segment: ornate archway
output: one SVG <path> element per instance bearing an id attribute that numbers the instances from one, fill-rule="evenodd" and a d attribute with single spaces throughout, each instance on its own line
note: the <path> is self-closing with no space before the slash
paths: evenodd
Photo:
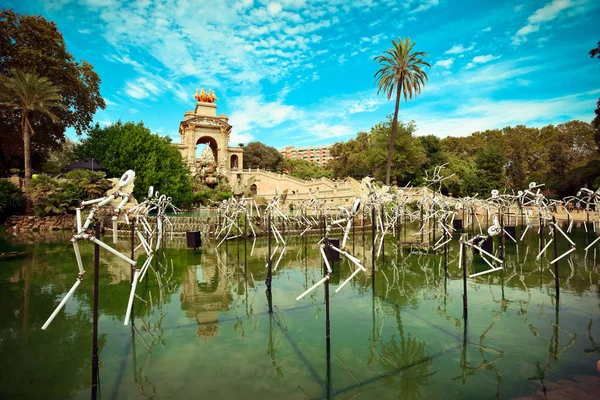
<path id="1" fill-rule="evenodd" d="M 238 161 L 238 156 L 234 154 L 234 155 L 231 156 L 230 161 L 230 169 L 235 170 L 239 169 L 238 168 L 238 164 L 239 160 Z"/>

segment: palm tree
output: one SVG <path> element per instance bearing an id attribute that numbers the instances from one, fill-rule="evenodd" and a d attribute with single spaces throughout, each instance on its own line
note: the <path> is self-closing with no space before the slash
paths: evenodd
<path id="1" fill-rule="evenodd" d="M 429 63 L 423 60 L 427 53 L 421 52 L 412 52 L 416 42 L 411 41 L 409 37 L 404 40 L 399 36 L 398 42 L 392 40 L 392 48 L 383 52 L 383 55 L 373 58 L 383 67 L 376 72 L 375 77 L 378 87 L 378 94 L 382 91 L 386 93 L 388 100 L 392 99 L 392 94 L 396 94 L 395 110 L 392 123 L 391 134 L 389 142 L 386 169 L 386 184 L 390 185 L 391 168 L 392 158 L 398 121 L 398 112 L 400 103 L 401 93 L 405 97 L 405 102 L 420 93 L 428 78 L 426 73 L 422 67 L 432 67 Z"/>
<path id="2" fill-rule="evenodd" d="M 58 106 L 61 99 L 59 89 L 50 82 L 49 78 L 41 77 L 36 74 L 31 74 L 15 69 L 11 69 L 12 77 L 0 76 L 0 106 L 11 108 L 21 113 L 21 129 L 23 137 L 24 149 L 25 178 L 31 178 L 32 174 L 31 167 L 31 137 L 34 133 L 30 120 L 33 114 L 37 113 L 41 113 L 47 116 L 54 122 L 58 122 L 59 119 L 49 108 Z"/>

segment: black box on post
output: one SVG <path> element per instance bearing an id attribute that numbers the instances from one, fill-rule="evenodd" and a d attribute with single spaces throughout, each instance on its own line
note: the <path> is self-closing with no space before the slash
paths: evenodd
<path id="1" fill-rule="evenodd" d="M 324 249 L 326 257 L 329 262 L 339 262 L 340 260 L 340 254 L 336 251 L 334 250 L 326 244 Z M 339 248 L 340 244 L 340 239 L 328 239 L 328 244 L 335 246 L 337 248 Z"/>
<path id="2" fill-rule="evenodd" d="M 454 219 L 453 222 L 453 226 L 454 230 L 462 230 L 463 228 L 463 223 L 462 219 Z"/>
<path id="3" fill-rule="evenodd" d="M 516 227 L 514 226 L 504 226 L 504 229 L 506 233 L 516 240 Z"/>
<path id="4" fill-rule="evenodd" d="M 197 232 L 186 232 L 187 246 L 188 248 L 192 248 L 197 249 L 195 248 L 200 248 L 202 244 L 201 239 L 201 235 L 199 231 L 195 231 Z"/>

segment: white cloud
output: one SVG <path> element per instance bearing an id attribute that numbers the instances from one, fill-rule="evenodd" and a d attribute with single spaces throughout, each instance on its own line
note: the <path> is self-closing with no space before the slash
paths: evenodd
<path id="1" fill-rule="evenodd" d="M 275 16 L 279 14 L 282 10 L 282 6 L 280 3 L 276 2 L 271 2 L 267 7 L 267 9 L 269 13 L 271 16 Z"/>
<path id="2" fill-rule="evenodd" d="M 142 99 L 149 98 L 156 100 L 156 96 L 151 95 L 157 95 L 163 92 L 157 85 L 146 78 L 142 77 L 137 79 L 133 81 L 126 82 L 125 93 L 131 97 L 138 99 Z"/>
<path id="3" fill-rule="evenodd" d="M 387 99 L 384 95 L 378 96 L 374 93 L 370 96 L 366 96 L 361 98 L 357 100 L 342 102 L 342 107 L 347 110 L 348 114 L 355 114 L 365 112 L 371 112 L 379 108 L 380 105 L 387 103 Z"/>
<path id="4" fill-rule="evenodd" d="M 86 35 L 91 33 L 91 30 L 86 28 L 87 29 L 78 29 L 77 31 L 82 34 L 86 34 Z"/>
<path id="5" fill-rule="evenodd" d="M 431 118 L 433 112 L 427 107 L 411 107 L 411 116 L 417 123 L 419 135 L 434 134 L 439 137 L 454 136 L 465 136 L 477 131 L 483 131 L 489 129 L 495 129 L 522 124 L 540 127 L 552 123 L 574 119 L 589 120 L 593 114 L 594 102 L 600 90 L 595 90 L 577 94 L 546 99 L 515 100 L 511 99 L 499 101 L 495 99 L 475 99 L 446 113 L 446 117 Z"/>
<path id="6" fill-rule="evenodd" d="M 424 0 L 423 2 L 414 9 L 409 12 L 411 13 L 416 13 L 425 11 L 439 4 L 439 0 Z"/>
<path id="7" fill-rule="evenodd" d="M 251 142 L 254 138 L 254 136 L 248 133 L 244 133 L 240 134 L 235 131 L 232 131 L 230 135 L 230 146 L 234 146 L 240 143 L 244 143 L 245 144 Z"/>
<path id="8" fill-rule="evenodd" d="M 339 138 L 351 135 L 355 133 L 351 127 L 347 125 L 337 124 L 330 125 L 324 122 L 320 122 L 310 127 L 310 131 L 314 136 L 322 139 L 329 138 Z"/>
<path id="9" fill-rule="evenodd" d="M 256 96 L 240 96 L 232 100 L 233 105 L 232 107 L 233 111 L 230 116 L 230 122 L 238 135 L 249 134 L 257 128 L 269 128 L 274 127 L 291 120 L 296 120 L 302 117 L 304 114 L 293 106 L 284 104 L 282 98 L 272 102 L 266 102 L 262 96 L 258 95 Z"/>
<path id="10" fill-rule="evenodd" d="M 434 68 L 435 66 L 439 66 L 445 68 L 450 68 L 452 65 L 454 61 L 453 57 L 448 59 L 445 59 L 439 60 L 434 64 Z"/>
<path id="11" fill-rule="evenodd" d="M 489 26 L 485 28 L 481 31 L 484 32 L 489 32 L 493 29 Z"/>
<path id="12" fill-rule="evenodd" d="M 474 45 L 472 44 L 470 47 L 466 48 L 461 44 L 457 44 L 459 45 L 455 45 L 448 50 L 443 53 L 446 54 L 459 54 L 465 52 L 470 51 L 474 49 Z"/>
<path id="13" fill-rule="evenodd" d="M 470 69 L 474 67 L 478 64 L 484 64 L 496 59 L 500 58 L 502 56 L 494 56 L 490 54 L 486 55 L 475 56 L 472 60 L 472 62 L 468 63 L 465 68 Z"/>
<path id="14" fill-rule="evenodd" d="M 572 15 L 576 14 L 584 10 L 580 7 L 588 1 L 586 0 L 553 0 L 553 1 L 538 9 L 528 17 L 527 24 L 520 28 L 511 39 L 511 43 L 514 45 L 518 45 L 527 40 L 527 35 L 539 31 L 542 24 L 552 21 L 560 16 L 565 10 L 572 9 L 577 10 Z"/>

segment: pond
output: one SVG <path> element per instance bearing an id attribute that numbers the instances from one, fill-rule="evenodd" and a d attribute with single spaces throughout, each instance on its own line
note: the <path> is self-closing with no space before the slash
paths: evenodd
<path id="1" fill-rule="evenodd" d="M 552 251 L 536 261 L 540 241 L 534 231 L 527 234 L 523 242 L 506 246 L 505 269 L 468 280 L 468 323 L 463 318 L 463 291 L 462 270 L 458 268 L 458 241 L 453 239 L 447 254 L 401 250 L 391 237 L 386 241 L 373 281 L 370 272 L 360 273 L 337 294 L 335 290 L 353 270 L 346 260 L 335 264 L 330 286 L 330 348 L 327 352 L 324 286 L 297 302 L 295 298 L 323 276 L 316 237 L 291 238 L 273 277 L 271 313 L 265 283 L 268 252 L 266 239 L 229 241 L 218 249 L 208 243 L 200 250 L 187 249 L 182 238 L 169 241 L 137 289 L 133 325 L 123 326 L 130 287 L 131 267 L 116 257 L 101 250 L 99 286 L 99 328 L 100 392 L 103 399 L 138 398 L 341 398 L 512 398 L 559 390 L 599 390 L 596 364 L 600 358 L 599 268 L 595 250 L 582 250 L 597 234 L 588 235 L 581 227 L 572 234 L 578 250 L 559 262 L 560 296 L 557 305 Z M 83 282 L 46 332 L 40 328 L 75 281 L 77 269 L 69 234 L 1 236 L 0 252 L 19 251 L 24 255 L 2 261 L 0 269 L 0 398 L 89 398 L 91 378 L 93 279 L 93 245 L 81 244 L 86 274 Z M 346 247 L 370 269 L 371 263 L 370 236 L 357 232 Z M 476 255 L 468 272 L 482 271 L 488 266 Z M 128 255 L 130 251 L 127 239 L 121 239 L 116 247 Z M 561 240 L 558 253 L 568 250 L 566 240 Z"/>

